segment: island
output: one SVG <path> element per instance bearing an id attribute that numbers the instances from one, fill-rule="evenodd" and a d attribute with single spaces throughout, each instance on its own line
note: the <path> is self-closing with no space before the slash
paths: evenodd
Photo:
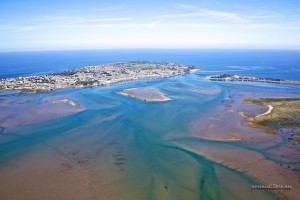
<path id="1" fill-rule="evenodd" d="M 259 82 L 276 83 L 283 84 L 287 84 L 300 85 L 300 81 L 291 80 L 287 80 L 272 78 L 261 78 L 250 76 L 241 76 L 237 75 L 223 74 L 224 75 L 210 76 L 209 78 L 210 80 L 215 81 L 242 81 Z"/>
<path id="2" fill-rule="evenodd" d="M 77 88 L 95 86 L 100 86 L 114 83 L 124 81 L 140 79 L 158 78 L 167 77 L 194 72 L 198 69 L 193 66 L 180 65 L 175 63 L 157 62 L 143 62 L 139 62 L 115 63 L 92 66 L 88 66 L 83 68 L 75 69 L 62 72 L 43 75 L 29 76 L 13 78 L 0 79 L 0 90 L 17 90 L 31 92 L 45 92 L 65 88 Z"/>
<path id="3" fill-rule="evenodd" d="M 259 106 L 267 106 L 268 110 L 262 114 L 256 115 L 244 115 L 248 117 L 249 125 L 253 127 L 258 128 L 264 129 L 267 133 L 276 134 L 278 129 L 283 128 L 300 128 L 300 98 L 263 98 L 261 99 L 247 99 L 243 100 L 243 103 L 248 104 L 253 104 Z M 295 134 L 289 139 L 300 141 L 299 135 Z"/>
<path id="4" fill-rule="evenodd" d="M 132 88 L 118 91 L 118 93 L 125 96 L 129 96 L 135 98 L 148 102 L 156 102 L 167 101 L 172 100 L 168 97 L 158 89 L 154 87 L 144 87 L 142 88 Z"/>

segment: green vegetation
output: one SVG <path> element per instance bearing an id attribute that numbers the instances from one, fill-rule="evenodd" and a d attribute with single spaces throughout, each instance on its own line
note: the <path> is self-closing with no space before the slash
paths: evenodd
<path id="1" fill-rule="evenodd" d="M 127 63 L 118 63 L 89 66 L 63 72 L 50 74 L 10 78 L 0 79 L 0 90 L 16 90 L 33 92 L 41 90 L 46 90 L 50 91 L 64 88 L 81 87 L 98 86 L 110 84 L 122 81 L 133 80 L 147 78 L 159 78 L 194 72 L 189 69 L 195 69 L 194 67 L 179 65 L 175 63 L 153 62 L 129 62 Z"/>
<path id="2" fill-rule="evenodd" d="M 77 73 L 75 70 L 71 70 L 67 71 L 55 73 L 51 74 L 53 75 L 68 76 L 69 76 L 73 75 Z"/>
<path id="3" fill-rule="evenodd" d="M 282 128 L 296 127 L 300 128 L 300 123 L 295 121 L 288 118 L 281 118 L 269 119 L 265 119 L 261 120 L 254 118 L 252 121 L 252 125 L 255 127 L 264 129 L 267 132 L 272 134 L 276 134 L 277 130 L 277 129 Z"/>
<path id="4" fill-rule="evenodd" d="M 29 89 L 30 88 L 26 89 L 28 88 L 24 89 L 23 90 L 23 91 L 31 93 L 40 93 L 49 92 L 49 90 L 41 89 L 33 89 L 35 88 Z"/>
<path id="5" fill-rule="evenodd" d="M 300 101 L 300 98 L 262 98 L 260 99 L 245 99 L 243 102 L 246 104 L 253 104 L 257 105 L 262 106 L 266 105 L 271 102 L 272 103 L 277 102 L 281 103 L 295 101 Z"/>
<path id="6" fill-rule="evenodd" d="M 95 80 L 91 81 L 78 81 L 77 80 L 76 85 L 91 86 L 95 83 L 97 83 L 97 81 Z"/>
<path id="7" fill-rule="evenodd" d="M 300 142 L 300 134 L 293 134 L 287 139 L 295 141 Z"/>
<path id="8" fill-rule="evenodd" d="M 254 117 L 250 117 L 248 118 L 251 125 L 253 127 L 264 129 L 267 133 L 276 134 L 279 128 L 291 128 L 296 127 L 300 128 L 300 98 L 263 98 L 261 99 L 245 99 L 243 102 L 246 104 L 254 104 L 260 106 L 272 106 L 271 112 L 267 114 L 258 115 Z"/>

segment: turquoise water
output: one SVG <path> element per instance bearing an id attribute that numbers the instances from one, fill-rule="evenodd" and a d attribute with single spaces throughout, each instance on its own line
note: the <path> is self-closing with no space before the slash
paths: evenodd
<path id="1" fill-rule="evenodd" d="M 28 95 L 35 95 L 36 102 L 32 102 L 37 105 L 42 98 L 49 96 L 65 96 L 70 97 L 84 106 L 84 110 L 75 114 L 41 123 L 5 129 L 1 135 L 0 148 L 0 175 L 10 167 L 17 173 L 19 169 L 40 163 L 46 163 L 42 171 L 49 174 L 49 179 L 56 175 L 64 177 L 67 183 L 69 175 L 63 173 L 55 174 L 45 166 L 66 167 L 76 178 L 76 184 L 82 186 L 82 190 L 90 195 L 87 199 L 279 199 L 276 194 L 268 192 L 251 192 L 251 186 L 260 182 L 236 170 L 209 159 L 194 150 L 198 147 L 206 149 L 226 149 L 238 151 L 242 149 L 250 149 L 269 157 L 268 153 L 264 152 L 259 145 L 250 147 L 246 144 L 222 142 L 197 138 L 192 135 L 189 127 L 191 122 L 195 120 L 206 120 L 222 102 L 229 95 L 233 92 L 247 92 L 277 94 L 288 96 L 298 96 L 299 86 L 247 83 L 231 83 L 213 82 L 206 80 L 205 76 L 212 74 L 214 70 L 227 70 L 233 67 L 218 66 L 210 69 L 193 74 L 153 80 L 143 80 L 119 83 L 111 86 L 79 89 L 71 89 L 61 90 L 49 93 L 14 95 L 15 98 L 24 98 Z M 150 103 L 117 94 L 116 90 L 147 86 L 155 86 L 172 98 L 170 102 Z M 276 78 L 289 77 L 299 79 L 293 72 L 288 73 L 284 69 L 281 77 Z M 250 69 L 250 74 L 262 74 L 262 67 Z M 268 73 L 268 77 L 278 75 L 278 65 L 271 67 L 275 74 Z M 173 59 L 170 52 L 166 59 Z M 207 93 L 207 89 L 219 92 Z M 244 71 L 236 71 L 240 73 L 247 73 Z M 295 66 L 292 70 L 299 70 Z M 4 193 L 0 188 L 0 195 Z"/>

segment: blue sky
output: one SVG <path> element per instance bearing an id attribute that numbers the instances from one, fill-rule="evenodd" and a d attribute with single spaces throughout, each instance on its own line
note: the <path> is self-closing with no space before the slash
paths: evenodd
<path id="1" fill-rule="evenodd" d="M 124 0 L 120 1 L 113 0 L 109 1 L 47 0 L 34 1 L 30 0 L 0 0 L 0 51 L 69 49 L 95 49 L 128 48 L 260 48 L 283 49 L 300 49 L 300 0 L 222 0 L 158 1 L 159 0 L 145 1 Z"/>

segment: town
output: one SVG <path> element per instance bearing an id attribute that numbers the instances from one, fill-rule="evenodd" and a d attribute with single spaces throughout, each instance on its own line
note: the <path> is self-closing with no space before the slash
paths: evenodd
<path id="1" fill-rule="evenodd" d="M 284 84 L 289 84 L 300 85 L 300 81 L 288 80 L 279 79 L 271 78 L 261 78 L 249 76 L 242 76 L 236 75 L 222 74 L 224 75 L 213 76 L 209 77 L 210 80 L 215 81 L 242 81 L 259 82 L 275 83 Z"/>
<path id="2" fill-rule="evenodd" d="M 93 86 L 98 86 L 110 84 L 122 81 L 151 78 L 159 78 L 172 76 L 189 73 L 196 71 L 196 67 L 192 66 L 179 65 L 174 63 L 156 62 L 129 62 L 125 63 L 120 63 L 106 64 L 86 67 L 62 72 L 43 75 L 29 76 L 22 77 L 1 79 L 0 82 L 0 90 L 17 90 L 31 92 L 45 92 L 65 88 L 77 88 Z"/>

